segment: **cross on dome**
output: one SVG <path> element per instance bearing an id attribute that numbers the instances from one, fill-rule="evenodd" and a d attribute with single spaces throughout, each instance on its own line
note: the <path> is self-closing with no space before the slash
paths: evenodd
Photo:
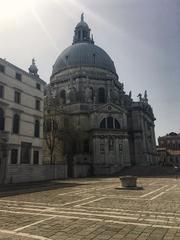
<path id="1" fill-rule="evenodd" d="M 84 13 L 82 13 L 81 16 L 81 20 L 83 23 L 84 19 Z"/>

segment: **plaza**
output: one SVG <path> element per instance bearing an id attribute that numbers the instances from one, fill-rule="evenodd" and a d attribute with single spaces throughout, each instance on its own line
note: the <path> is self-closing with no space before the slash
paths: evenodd
<path id="1" fill-rule="evenodd" d="M 102 239 L 119 240 L 117 239 L 130 240 L 132 239 L 143 240 L 149 239 L 154 240 L 176 240 L 180 239 L 180 205 L 179 201 L 180 193 L 180 186 L 179 188 L 180 179 L 174 177 L 168 178 L 138 178 L 138 186 L 142 186 L 142 190 L 121 190 L 119 178 L 94 178 L 61 180 L 23 185 L 15 185 L 9 188 L 3 187 L 0 194 L 0 239 L 27 240 L 32 240 L 36 239 L 43 240 L 91 240 L 98 240 Z"/>

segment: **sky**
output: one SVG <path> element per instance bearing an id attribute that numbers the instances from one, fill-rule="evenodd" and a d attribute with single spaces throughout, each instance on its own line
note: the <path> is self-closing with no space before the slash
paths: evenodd
<path id="1" fill-rule="evenodd" d="M 25 70 L 27 70 L 31 63 L 31 59 L 34 57 L 38 66 L 40 77 L 48 83 L 52 70 L 52 66 L 60 53 L 67 47 L 72 44 L 73 35 L 75 26 L 80 20 L 80 14 L 84 11 L 85 19 L 91 29 L 94 36 L 95 43 L 106 51 L 111 57 L 115 64 L 116 70 L 119 76 L 119 81 L 123 83 L 127 93 L 132 89 L 132 96 L 135 101 L 138 100 L 137 95 L 147 90 L 149 101 L 153 108 L 156 119 L 155 123 L 156 137 L 164 135 L 170 132 L 180 132 L 180 83 L 180 0 L 71 0 L 0 0 L 0 57 L 12 63 Z"/>

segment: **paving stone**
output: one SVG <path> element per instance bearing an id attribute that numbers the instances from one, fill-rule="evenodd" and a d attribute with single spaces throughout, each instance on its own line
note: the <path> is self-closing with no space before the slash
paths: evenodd
<path id="1" fill-rule="evenodd" d="M 18 192 L 11 196 L 0 198 L 0 239 L 26 240 L 25 237 L 4 233 L 3 230 L 13 231 L 14 229 L 25 227 L 19 232 L 39 236 L 43 236 L 49 239 L 54 240 L 117 240 L 121 239 L 126 240 L 176 240 L 180 239 L 180 203 L 178 199 L 180 199 L 180 179 L 176 180 L 168 178 L 151 179 L 141 178 L 139 183 L 145 188 L 142 190 L 124 191 L 118 190 L 119 182 L 118 178 L 98 179 L 79 179 L 59 181 L 59 188 L 55 189 L 45 189 L 38 192 L 36 186 L 36 191 L 29 193 Z M 75 187 L 64 187 L 71 185 Z M 34 240 L 33 237 L 28 240 Z M 53 219 L 46 220 L 51 217 Z M 62 205 L 69 203 L 68 205 Z"/>

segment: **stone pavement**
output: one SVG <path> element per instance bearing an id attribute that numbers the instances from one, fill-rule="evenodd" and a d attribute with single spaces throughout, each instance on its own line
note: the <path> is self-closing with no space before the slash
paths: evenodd
<path id="1" fill-rule="evenodd" d="M 144 188 L 141 190 L 123 190 L 119 189 L 120 184 L 118 178 L 94 178 L 92 179 L 80 179 L 55 181 L 49 185 L 41 184 L 34 186 L 21 189 L 20 188 L 0 193 L 0 239 L 7 240 L 35 240 L 33 239 L 45 240 L 117 240 L 121 239 L 126 240 L 180 240 L 180 179 L 166 178 L 139 178 L 138 185 Z"/>

